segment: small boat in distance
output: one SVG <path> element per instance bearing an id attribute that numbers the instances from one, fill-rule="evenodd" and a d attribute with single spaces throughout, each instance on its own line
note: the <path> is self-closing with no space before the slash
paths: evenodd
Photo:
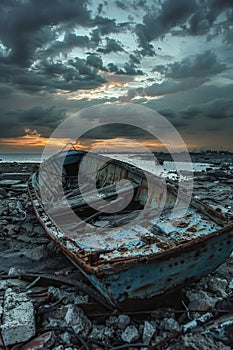
<path id="1" fill-rule="evenodd" d="M 29 191 L 35 212 L 40 222 L 48 234 L 96 288 L 113 306 L 127 309 L 131 300 L 136 308 L 136 301 L 141 301 L 164 295 L 213 271 L 226 260 L 232 250 L 233 222 L 229 223 L 224 215 L 212 209 L 200 201 L 189 197 L 183 190 L 179 197 L 179 204 L 176 208 L 178 192 L 176 184 L 169 180 L 162 179 L 125 162 L 82 151 L 69 150 L 57 154 L 42 163 L 39 169 L 34 172 L 29 181 Z M 180 218 L 179 213 L 184 207 L 188 208 Z"/>

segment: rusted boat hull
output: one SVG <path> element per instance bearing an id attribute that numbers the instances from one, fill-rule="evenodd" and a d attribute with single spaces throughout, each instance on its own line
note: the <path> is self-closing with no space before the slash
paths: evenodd
<path id="1" fill-rule="evenodd" d="M 198 279 L 214 270 L 225 261 L 232 251 L 233 224 L 226 223 L 220 213 L 215 213 L 212 209 L 197 201 L 192 201 L 190 211 L 187 215 L 186 224 L 192 227 L 187 234 L 188 227 L 177 230 L 176 234 L 182 236 L 173 238 L 167 236 L 168 243 L 158 243 L 157 238 L 148 243 L 144 247 L 139 245 L 134 249 L 129 245 L 137 240 L 126 241 L 126 250 L 121 251 L 119 246 L 109 251 L 100 251 L 99 247 L 92 250 L 85 249 L 82 242 L 86 243 L 81 232 L 77 231 L 76 236 L 69 236 L 54 220 L 45 209 L 39 197 L 37 175 L 33 175 L 29 183 L 29 190 L 32 202 L 37 216 L 45 230 L 61 249 L 82 272 L 89 280 L 105 297 L 113 306 L 127 305 L 127 301 L 143 300 L 162 295 L 187 283 Z M 75 157 L 80 159 L 80 153 L 72 153 L 72 160 L 66 160 L 68 166 L 75 164 Z M 112 164 L 125 169 L 125 164 L 119 161 Z M 190 231 L 195 231 L 197 226 L 200 232 L 191 235 Z M 130 177 L 141 173 L 132 171 Z M 141 198 L 137 188 L 135 196 Z M 122 235 L 122 230 L 118 234 L 117 229 L 112 233 Z M 144 242 L 148 237 L 148 233 L 143 236 Z M 65 219 L 62 212 L 61 222 Z M 162 220 L 159 225 L 164 229 Z M 126 171 L 131 172 L 131 166 Z M 209 222 L 212 215 L 213 221 Z M 156 250 L 160 246 L 164 248 Z M 140 244 L 142 241 L 137 237 Z M 93 162 L 97 159 L 95 155 Z M 171 202 L 168 196 L 167 201 Z"/>

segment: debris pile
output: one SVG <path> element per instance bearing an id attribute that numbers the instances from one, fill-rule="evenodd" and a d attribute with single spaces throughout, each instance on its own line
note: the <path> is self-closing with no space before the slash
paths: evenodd
<path id="1" fill-rule="evenodd" d="M 21 350 L 42 348 L 60 350 L 83 349 L 122 349 L 126 348 L 139 349 L 166 349 L 171 350 L 194 349 L 230 350 L 233 346 L 233 255 L 213 273 L 186 287 L 178 294 L 170 296 L 165 306 L 156 307 L 152 304 L 150 309 L 126 312 L 112 309 L 98 293 L 94 290 L 48 238 L 35 217 L 27 192 L 26 179 L 34 164 L 1 164 L 0 185 L 0 334 L 0 349 L 11 349 L 16 343 Z M 219 210 L 226 213 L 231 221 L 233 216 L 232 177 L 233 173 L 232 164 L 223 160 L 216 165 L 212 163 L 207 171 L 195 173 L 194 194 Z"/>

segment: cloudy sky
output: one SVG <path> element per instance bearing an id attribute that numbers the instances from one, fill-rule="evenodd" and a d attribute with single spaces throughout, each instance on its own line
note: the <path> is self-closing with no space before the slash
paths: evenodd
<path id="1" fill-rule="evenodd" d="M 72 114 L 89 106 L 110 102 L 134 103 L 158 111 L 176 127 L 190 149 L 210 148 L 233 149 L 232 133 L 233 117 L 233 0 L 127 0 L 121 1 L 75 0 L 0 0 L 0 135 L 2 152 L 11 151 L 34 151 L 41 150 L 47 139 L 58 125 Z M 138 130 L 132 128 L 130 137 L 140 138 Z M 101 133 L 97 132 L 95 141 L 101 140 Z M 142 139 L 149 138 L 142 133 Z M 102 139 L 107 139 L 105 131 Z M 119 129 L 116 136 L 121 137 Z"/>

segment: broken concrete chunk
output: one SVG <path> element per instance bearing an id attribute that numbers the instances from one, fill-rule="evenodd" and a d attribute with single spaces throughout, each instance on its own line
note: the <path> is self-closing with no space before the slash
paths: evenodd
<path id="1" fill-rule="evenodd" d="M 123 315 L 119 315 L 117 320 L 118 322 L 118 327 L 123 330 L 130 324 L 130 317 L 127 315 L 121 314 Z"/>
<path id="2" fill-rule="evenodd" d="M 76 333 L 81 335 L 84 337 L 86 337 L 90 331 L 92 326 L 91 322 L 80 308 L 71 304 L 69 304 L 65 318 L 65 320 L 68 326 L 71 326 Z"/>
<path id="3" fill-rule="evenodd" d="M 131 343 L 138 340 L 140 337 L 140 335 L 138 329 L 134 326 L 128 326 L 122 333 L 121 337 L 123 341 L 127 343 Z"/>
<path id="4" fill-rule="evenodd" d="M 144 323 L 143 336 L 143 343 L 146 343 L 144 344 L 149 345 L 152 338 L 155 333 L 156 329 L 149 321 L 145 321 Z"/>
<path id="5" fill-rule="evenodd" d="M 26 295 L 22 294 L 18 294 L 14 292 L 10 289 L 7 289 L 5 293 L 3 307 L 2 322 L 1 329 L 2 337 L 5 346 L 11 345 L 17 343 L 26 341 L 35 335 L 35 325 L 34 312 L 33 305 Z"/>
<path id="6" fill-rule="evenodd" d="M 226 291 L 228 284 L 228 282 L 226 281 L 228 280 L 216 277 L 215 278 L 211 278 L 208 282 L 209 290 L 213 293 L 218 295 L 216 296 L 222 297 L 226 297 Z"/>

